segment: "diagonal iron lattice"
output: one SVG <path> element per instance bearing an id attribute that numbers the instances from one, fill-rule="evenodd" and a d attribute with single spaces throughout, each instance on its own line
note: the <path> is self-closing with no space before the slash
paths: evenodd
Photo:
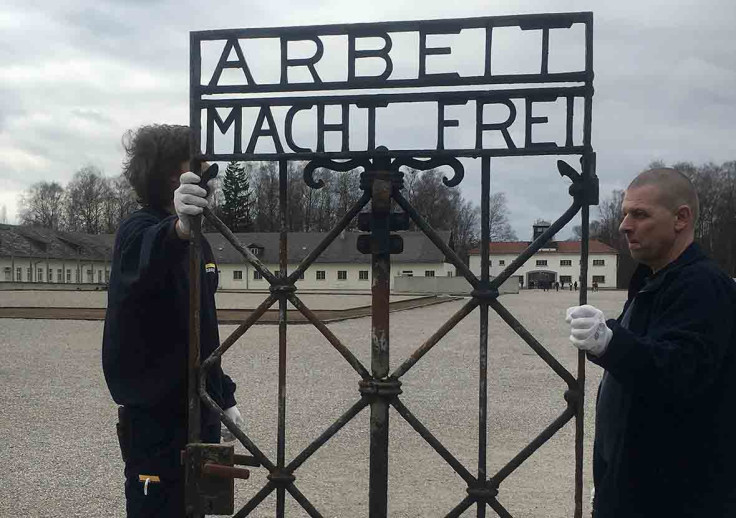
<path id="1" fill-rule="evenodd" d="M 587 303 L 587 275 L 589 206 L 597 204 L 598 186 L 591 140 L 592 94 L 592 13 L 574 13 L 410 22 L 196 32 L 191 34 L 191 125 L 195 134 L 192 167 L 198 173 L 204 160 L 276 160 L 279 166 L 280 228 L 279 271 L 272 272 L 208 209 L 205 216 L 270 285 L 270 296 L 206 359 L 199 358 L 199 310 L 200 224 L 194 225 L 190 246 L 189 444 L 199 442 L 200 404 L 210 408 L 269 473 L 266 484 L 233 516 L 245 517 L 276 491 L 276 517 L 284 517 L 287 492 L 312 517 L 323 516 L 297 487 L 298 468 L 366 407 L 370 407 L 369 517 L 387 517 L 389 416 L 390 405 L 467 484 L 467 491 L 446 516 L 457 517 L 476 504 L 478 517 L 485 517 L 488 506 L 500 517 L 513 516 L 497 499 L 499 488 L 506 478 L 569 421 L 575 419 L 575 518 L 582 517 L 583 402 L 586 357 L 579 352 L 576 373 L 568 372 L 498 300 L 500 286 L 580 211 L 582 228 L 580 304 Z M 488 355 L 489 309 L 493 309 L 566 384 L 566 409 L 510 461 L 493 474 L 487 468 Z M 389 313 L 392 206 L 399 207 L 438 248 L 472 287 L 471 298 L 392 372 L 389 363 Z M 480 311 L 478 410 L 478 463 L 474 470 L 463 465 L 402 402 L 401 380 L 447 333 L 476 309 Z M 489 206 L 492 156 L 579 155 L 580 172 L 561 159 L 556 162 L 560 174 L 570 179 L 570 207 L 495 278 L 489 278 Z M 358 374 L 358 398 L 343 414 L 288 463 L 285 454 L 286 431 L 287 303 L 305 316 Z M 365 366 L 298 297 L 295 282 L 369 204 L 372 293 L 371 366 Z M 279 303 L 278 423 L 276 460 L 268 457 L 217 405 L 206 391 L 206 374 L 272 305 Z M 481 161 L 481 274 L 477 277 L 403 196 L 403 167 L 425 170 L 443 166 L 453 169 L 453 178 L 443 180 L 449 188 L 460 184 L 466 171 L 457 157 L 474 157 Z M 316 248 L 289 273 L 287 257 L 287 169 L 289 160 L 309 160 L 303 170 L 304 182 L 316 190 L 325 184 L 314 177 L 320 167 L 353 175 L 359 168 L 362 195 Z M 394 150 L 376 144 L 376 109 L 394 102 L 436 102 L 438 135 L 436 149 Z M 461 78 L 458 74 L 428 74 L 422 64 L 429 54 L 449 54 L 449 48 L 427 46 L 427 35 L 456 34 L 464 28 L 485 29 L 486 69 L 482 76 Z M 493 75 L 490 59 L 494 27 L 514 27 L 541 32 L 541 65 L 539 74 Z M 548 64 L 550 30 L 567 30 L 576 23 L 585 28 L 585 69 L 577 72 L 551 73 Z M 516 82 L 543 85 L 536 89 L 468 90 L 413 93 L 299 97 L 264 97 L 269 92 L 454 86 L 487 84 L 502 85 Z M 281 49 L 281 82 L 259 85 L 239 42 L 251 38 L 277 38 Z M 567 136 L 565 145 L 532 142 L 531 127 L 547 118 L 532 116 L 532 103 L 567 99 Z M 477 139 L 473 149 L 444 149 L 444 128 L 458 125 L 444 116 L 444 105 L 477 102 Z M 419 32 L 420 77 L 412 80 L 392 78 L 391 33 L 409 31 Z M 325 51 L 320 36 L 347 35 L 349 44 L 348 81 L 329 83 L 321 79 L 315 66 Z M 295 144 L 292 124 L 296 113 L 316 106 L 318 115 L 316 150 Z M 368 110 L 367 149 L 353 150 L 347 120 L 351 106 Z M 221 57 L 207 86 L 202 84 L 201 51 L 203 42 L 224 41 Z M 516 117 L 513 98 L 526 102 L 526 143 L 518 148 L 507 129 Z M 383 59 L 386 68 L 380 76 L 356 76 L 356 61 L 368 57 Z M 483 105 L 498 104 L 508 107 L 510 117 L 503 123 L 484 122 Z M 289 58 L 289 42 L 308 41 L 316 46 L 311 58 Z M 243 108 L 258 109 L 254 129 L 243 152 Z M 574 97 L 583 99 L 582 143 L 573 138 Z M 283 133 L 290 151 L 284 149 L 271 107 L 289 105 Z M 231 127 L 234 137 L 232 153 L 216 150 L 215 127 L 224 135 Z M 245 84 L 220 85 L 220 77 L 226 69 L 242 70 Z M 294 67 L 308 68 L 313 82 L 290 83 L 287 72 Z M 484 147 L 483 134 L 488 131 L 500 132 L 506 144 L 504 148 Z M 324 107 L 333 105 L 342 108 L 342 124 L 325 124 Z M 328 131 L 342 133 L 341 150 L 326 151 L 324 137 Z M 379 38 L 384 42 L 381 49 L 359 50 L 356 41 L 362 38 Z M 259 148 L 260 139 L 268 139 L 276 151 L 268 153 Z M 200 141 L 203 112 L 206 116 L 204 152 Z M 546 86 L 566 82 L 581 83 L 570 87 Z M 224 120 L 218 109 L 232 109 Z M 255 94 L 247 98 L 233 98 L 231 94 Z"/>

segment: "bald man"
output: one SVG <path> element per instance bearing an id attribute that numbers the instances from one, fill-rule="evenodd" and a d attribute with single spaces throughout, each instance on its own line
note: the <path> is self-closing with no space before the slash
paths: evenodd
<path id="1" fill-rule="evenodd" d="M 594 518 L 686 518 L 736 518 L 736 283 L 705 256 L 693 239 L 699 208 L 697 194 L 687 177 L 675 169 L 662 168 L 646 171 L 634 179 L 625 193 L 620 231 L 625 234 L 631 255 L 640 263 L 631 280 L 628 299 L 619 318 L 608 321 L 600 310 L 590 305 L 568 308 L 566 320 L 571 326 L 570 339 L 577 348 L 586 352 L 588 359 L 606 370 L 598 390 L 593 466 L 595 493 L 592 512 Z"/>

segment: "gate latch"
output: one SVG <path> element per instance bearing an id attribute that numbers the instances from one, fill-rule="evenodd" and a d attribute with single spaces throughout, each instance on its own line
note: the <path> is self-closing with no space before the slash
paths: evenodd
<path id="1" fill-rule="evenodd" d="M 252 457 L 234 454 L 234 445 L 211 444 L 205 443 L 188 443 L 182 454 L 182 462 L 185 466 L 185 498 L 186 510 L 188 514 L 199 514 L 232 515 L 234 511 L 234 478 L 248 479 L 250 475 L 250 470 L 234 466 L 237 464 L 241 465 L 258 466 L 258 462 Z"/>

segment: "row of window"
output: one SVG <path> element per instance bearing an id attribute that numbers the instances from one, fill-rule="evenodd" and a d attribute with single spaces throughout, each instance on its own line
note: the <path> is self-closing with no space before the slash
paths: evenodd
<path id="1" fill-rule="evenodd" d="M 592 262 L 593 266 L 605 266 L 605 259 L 594 259 Z M 566 259 L 562 259 L 564 260 L 560 260 L 560 266 L 563 267 L 568 266 L 568 267 L 572 266 L 572 260 Z M 545 259 L 536 259 L 536 266 L 548 266 L 548 261 Z M 499 261 L 500 264 L 503 265 L 505 261 Z"/>
<path id="2" fill-rule="evenodd" d="M 317 270 L 315 273 L 315 279 L 319 281 L 326 280 L 326 270 Z M 369 270 L 359 270 L 358 280 L 365 281 L 369 280 Z M 348 270 L 337 270 L 337 280 L 348 280 Z M 233 280 L 243 280 L 243 270 L 233 270 Z M 254 269 L 253 274 L 253 280 L 261 280 L 262 276 L 260 272 Z M 435 277 L 435 270 L 425 270 L 424 275 L 426 277 Z M 400 275 L 410 277 L 414 275 L 413 271 L 401 271 Z M 304 280 L 304 273 L 302 272 L 299 278 Z M 278 276 L 280 271 L 275 271 L 274 275 Z M 448 276 L 451 276 L 451 272 L 448 272 Z"/>
<path id="3" fill-rule="evenodd" d="M 32 267 L 26 268 L 26 282 L 39 282 L 60 283 L 64 282 L 68 283 L 72 283 L 72 272 L 74 272 L 74 283 L 80 283 L 80 270 L 67 269 L 64 276 L 64 270 L 60 268 L 55 271 L 50 268 L 48 269 L 38 268 L 34 279 Z M 19 282 L 23 282 L 23 267 L 16 267 L 15 279 L 12 278 L 12 272 L 11 267 L 4 267 L 4 280 L 10 282 L 14 281 Z M 103 283 L 103 275 L 105 283 L 109 282 L 109 271 L 97 270 L 97 283 Z M 95 277 L 94 270 L 88 269 L 86 272 L 86 283 L 95 283 Z"/>

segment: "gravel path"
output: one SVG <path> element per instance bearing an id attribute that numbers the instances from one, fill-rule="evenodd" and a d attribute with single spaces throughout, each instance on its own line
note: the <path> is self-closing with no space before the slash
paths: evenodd
<path id="1" fill-rule="evenodd" d="M 0 421 L 0 517 L 123 517 L 122 467 L 114 431 L 116 409 L 107 392 L 100 366 L 101 322 L 3 320 L 0 326 L 0 407 L 2 414 Z M 488 472 L 494 473 L 564 410 L 564 383 L 498 318 L 491 312 L 489 340 L 489 397 Z M 404 376 L 402 401 L 471 472 L 477 471 L 478 342 L 479 310 L 475 310 Z M 358 398 L 357 374 L 315 329 L 309 326 L 289 327 L 287 402 L 287 461 L 299 453 Z M 425 518 L 443 516 L 466 496 L 464 483 L 397 413 L 391 410 L 390 477 L 390 517 Z M 326 517 L 349 518 L 367 516 L 369 408 L 364 410 L 296 472 L 297 486 Z M 224 357 L 223 367 L 237 381 L 239 405 L 246 421 L 246 432 L 269 457 L 275 460 L 277 383 L 277 327 L 256 325 Z M 498 498 L 514 517 L 571 517 L 573 508 L 574 430 L 572 421 L 503 483 Z M 565 337 L 564 308 L 577 303 L 577 293 L 527 291 L 501 297 L 501 301 L 567 369 L 574 372 L 576 353 Z M 393 369 L 464 304 L 460 301 L 392 314 L 391 345 Z M 369 317 L 329 325 L 364 364 L 369 367 Z M 586 495 L 589 491 L 594 399 L 601 370 L 588 363 L 586 397 Z M 591 292 L 588 301 L 615 317 L 626 296 L 623 292 Z M 237 482 L 236 509 L 266 483 L 265 471 L 256 467 L 250 480 Z M 274 516 L 275 499 L 273 493 L 251 516 Z M 291 497 L 287 497 L 287 517 L 306 516 Z M 222 326 L 223 339 L 235 326 Z M 474 506 L 462 516 L 476 516 Z"/>
<path id="2" fill-rule="evenodd" d="M 64 307 L 87 308 L 105 308 L 107 304 L 107 292 L 78 291 L 9 291 L 0 290 L 0 307 Z M 344 309 L 370 305 L 372 296 L 363 294 L 321 294 L 296 292 L 302 300 L 310 309 Z M 248 293 L 225 292 L 216 294 L 217 307 L 224 309 L 254 309 L 269 295 L 266 293 Z M 412 295 L 392 295 L 391 302 L 417 298 Z"/>

